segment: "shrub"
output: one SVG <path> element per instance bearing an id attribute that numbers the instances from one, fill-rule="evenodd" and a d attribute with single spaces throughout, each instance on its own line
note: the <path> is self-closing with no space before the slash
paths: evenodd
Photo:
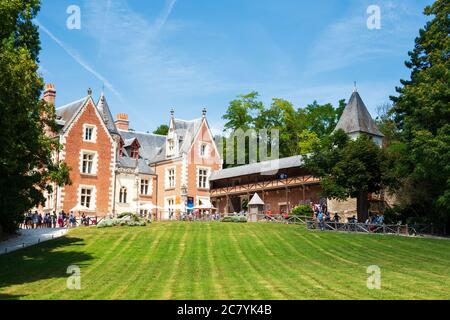
<path id="1" fill-rule="evenodd" d="M 223 218 L 222 218 L 221 222 L 225 222 L 240 223 L 246 223 L 247 221 L 247 217 L 243 216 L 228 216 Z"/>
<path id="2" fill-rule="evenodd" d="M 314 213 L 314 212 L 312 209 L 309 205 L 302 205 L 295 207 L 292 211 L 292 213 L 293 215 L 304 216 L 312 217 Z"/>
<path id="3" fill-rule="evenodd" d="M 146 221 L 138 216 L 134 214 L 130 213 L 124 213 L 119 215 L 120 218 L 106 219 L 97 224 L 97 228 L 101 228 L 119 226 L 128 226 L 132 227 L 137 226 L 146 226 Z"/>
<path id="4" fill-rule="evenodd" d="M 128 216 L 136 216 L 136 214 L 134 213 L 129 212 L 125 212 L 120 214 L 116 217 L 120 219 L 121 219 Z"/>

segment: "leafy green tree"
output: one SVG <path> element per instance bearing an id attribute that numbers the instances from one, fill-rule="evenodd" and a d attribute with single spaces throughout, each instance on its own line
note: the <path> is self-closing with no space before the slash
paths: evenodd
<path id="1" fill-rule="evenodd" d="M 318 145 L 320 145 L 320 141 L 321 141 L 318 135 L 314 132 L 313 132 L 306 129 L 299 134 L 300 141 L 298 142 L 298 146 L 299 154 L 302 155 L 306 155 L 313 152 Z"/>
<path id="2" fill-rule="evenodd" d="M 152 133 L 155 134 L 160 135 L 167 136 L 169 131 L 169 126 L 165 125 L 161 125 Z"/>
<path id="3" fill-rule="evenodd" d="M 335 127 L 339 119 L 336 110 L 331 103 L 327 103 L 329 104 L 320 105 L 315 101 L 304 109 L 299 110 L 304 116 L 308 130 L 315 133 L 320 137 L 322 137 L 331 134 Z"/>
<path id="4" fill-rule="evenodd" d="M 252 92 L 246 95 L 241 95 L 235 100 L 231 101 L 226 113 L 222 118 L 227 121 L 224 127 L 226 131 L 227 130 L 233 130 L 241 129 L 245 131 L 250 128 L 253 128 L 255 125 L 255 120 L 258 116 L 260 112 L 264 111 L 264 106 L 262 102 L 258 100 L 259 96 L 258 92 Z"/>
<path id="5" fill-rule="evenodd" d="M 343 130 L 339 130 L 330 136 L 323 139 L 320 144 L 315 146 L 314 150 L 305 160 L 305 164 L 312 174 L 321 178 L 322 194 L 325 197 L 340 200 L 345 200 L 349 198 L 357 198 L 357 204 L 358 220 L 364 222 L 368 217 L 368 194 L 379 192 L 386 183 L 390 184 L 390 180 L 386 179 L 385 176 L 387 161 L 384 151 L 380 148 L 365 135 L 361 135 L 357 140 L 351 140 Z"/>
<path id="6" fill-rule="evenodd" d="M 410 80 L 401 80 L 402 86 L 397 88 L 398 96 L 391 98 L 394 104 L 391 114 L 399 135 L 399 142 L 392 146 L 395 150 L 395 154 L 398 160 L 393 168 L 394 174 L 401 178 L 403 183 L 399 193 L 400 205 L 405 216 L 421 216 L 431 221 L 450 223 L 450 145 L 449 141 L 450 125 L 450 17 L 450 4 L 448 0 L 437 0 L 432 5 L 425 8 L 424 13 L 432 18 L 420 32 L 416 39 L 414 48 L 409 54 L 410 59 L 405 64 L 411 71 Z"/>
<path id="7" fill-rule="evenodd" d="M 34 0 L 0 1 L 0 144 L 2 148 L 0 156 L 0 226 L 7 232 L 15 231 L 22 219 L 23 213 L 35 206 L 44 202 L 43 190 L 51 191 L 50 181 L 61 185 L 70 182 L 69 169 L 65 164 L 53 161 L 52 156 L 59 148 L 58 140 L 49 136 L 45 132 L 56 131 L 54 106 L 47 104 L 40 99 L 41 92 L 43 88 L 43 81 L 38 74 L 38 54 L 40 50 L 40 43 L 37 28 L 33 23 L 33 19 L 39 10 L 39 0 Z"/>

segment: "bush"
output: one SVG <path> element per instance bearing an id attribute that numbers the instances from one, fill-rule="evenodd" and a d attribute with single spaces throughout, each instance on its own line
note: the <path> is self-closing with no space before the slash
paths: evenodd
<path id="1" fill-rule="evenodd" d="M 125 212 L 120 214 L 116 217 L 120 219 L 127 217 L 128 216 L 136 216 L 136 214 L 134 213 L 129 212 Z"/>
<path id="2" fill-rule="evenodd" d="M 293 215 L 302 216 L 312 217 L 314 213 L 313 209 L 308 205 L 302 205 L 295 207 L 292 211 L 292 213 Z"/>
<path id="3" fill-rule="evenodd" d="M 247 217 L 243 216 L 228 216 L 223 218 L 222 218 L 221 222 L 225 222 L 240 223 L 246 223 L 247 221 Z"/>
<path id="4" fill-rule="evenodd" d="M 146 226 L 146 221 L 135 214 L 129 213 L 123 213 L 118 216 L 118 218 L 108 219 L 103 220 L 99 223 L 97 225 L 98 228 L 102 228 L 120 226 L 128 226 L 132 227 L 137 226 Z"/>

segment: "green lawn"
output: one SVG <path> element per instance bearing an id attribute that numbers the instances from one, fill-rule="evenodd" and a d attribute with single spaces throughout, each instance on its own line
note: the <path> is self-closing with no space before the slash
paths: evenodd
<path id="1" fill-rule="evenodd" d="M 6 255 L 0 257 L 0 299 L 433 299 L 450 299 L 450 240 L 419 239 L 391 236 L 350 234 L 326 232 L 311 232 L 300 226 L 264 224 L 200 223 L 156 223 L 146 227 L 131 228 L 127 227 L 106 229 L 84 228 L 71 231 L 68 236 Z M 371 265 L 379 265 L 382 273 L 382 290 L 369 290 L 366 285 L 367 277 L 366 269 Z M 81 290 L 70 290 L 66 289 L 67 269 L 71 265 L 78 265 L 81 269 Z"/>

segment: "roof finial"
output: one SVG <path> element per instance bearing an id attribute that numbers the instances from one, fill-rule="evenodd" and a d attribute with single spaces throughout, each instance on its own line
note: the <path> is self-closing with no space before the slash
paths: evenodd
<path id="1" fill-rule="evenodd" d="M 357 83 L 358 82 L 354 81 L 354 87 L 353 91 L 354 93 L 357 92 Z"/>
<path id="2" fill-rule="evenodd" d="M 175 114 L 174 107 L 173 109 L 172 107 L 170 113 L 172 119 L 174 116 L 174 112 Z"/>
<path id="3" fill-rule="evenodd" d="M 203 118 L 206 118 L 207 110 L 207 109 L 205 106 L 202 111 Z"/>
<path id="4" fill-rule="evenodd" d="M 92 94 L 93 92 L 91 88 L 88 88 L 88 95 L 91 96 L 92 96 Z"/>

